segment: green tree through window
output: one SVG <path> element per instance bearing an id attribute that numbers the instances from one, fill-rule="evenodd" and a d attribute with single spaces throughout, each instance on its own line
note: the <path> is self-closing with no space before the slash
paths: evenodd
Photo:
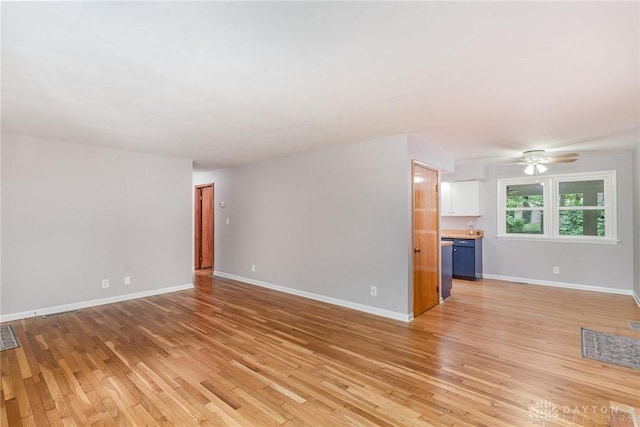
<path id="1" fill-rule="evenodd" d="M 531 234 L 541 234 L 544 232 L 543 221 L 543 208 L 544 204 L 543 187 L 540 183 L 533 184 L 509 185 L 506 189 L 507 194 L 506 201 L 506 233 Z"/>
<path id="2" fill-rule="evenodd" d="M 498 237 L 520 236 L 525 239 L 529 236 L 533 239 L 553 239 L 571 241 L 597 241 L 611 243 L 617 242 L 616 207 L 616 171 L 607 171 L 528 177 L 498 179 L 499 196 Z"/>

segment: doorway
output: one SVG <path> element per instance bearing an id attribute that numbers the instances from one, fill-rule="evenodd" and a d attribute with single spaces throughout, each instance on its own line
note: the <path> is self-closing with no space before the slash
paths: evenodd
<path id="1" fill-rule="evenodd" d="M 439 303 L 440 259 L 439 220 L 438 171 L 413 160 L 412 165 L 412 215 L 413 255 L 413 313 L 415 317 Z"/>
<path id="2" fill-rule="evenodd" d="M 194 207 L 195 217 L 194 222 L 195 226 L 194 235 L 194 242 L 195 246 L 194 255 L 194 266 L 196 270 L 202 269 L 213 268 L 214 262 L 214 212 L 213 208 L 214 198 L 213 184 L 199 185 L 194 187 Z"/>

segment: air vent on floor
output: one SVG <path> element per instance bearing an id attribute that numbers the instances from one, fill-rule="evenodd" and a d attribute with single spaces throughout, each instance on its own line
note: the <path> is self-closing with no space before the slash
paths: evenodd
<path id="1" fill-rule="evenodd" d="M 41 317 L 44 319 L 48 318 L 53 317 L 70 314 L 80 313 L 82 311 L 78 310 L 69 310 L 71 311 L 66 311 L 55 313 L 44 315 Z"/>

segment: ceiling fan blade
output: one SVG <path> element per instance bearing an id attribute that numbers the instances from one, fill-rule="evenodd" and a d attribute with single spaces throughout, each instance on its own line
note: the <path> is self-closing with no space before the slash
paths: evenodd
<path id="1" fill-rule="evenodd" d="M 554 158 L 563 158 L 574 157 L 578 157 L 579 155 L 580 154 L 573 152 L 575 153 L 570 153 L 560 154 L 551 156 L 547 156 L 551 159 Z"/>
<path id="2" fill-rule="evenodd" d="M 578 159 L 574 158 L 565 158 L 567 159 L 559 158 L 561 159 L 555 158 L 549 158 L 546 163 L 571 163 L 576 161 Z"/>

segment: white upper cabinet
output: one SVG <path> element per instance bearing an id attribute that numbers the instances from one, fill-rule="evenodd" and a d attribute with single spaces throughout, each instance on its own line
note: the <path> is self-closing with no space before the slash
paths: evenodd
<path id="1" fill-rule="evenodd" d="M 441 202 L 440 212 L 442 216 L 481 216 L 480 209 L 480 202 L 479 181 L 462 181 L 458 182 L 441 182 L 440 194 Z"/>

